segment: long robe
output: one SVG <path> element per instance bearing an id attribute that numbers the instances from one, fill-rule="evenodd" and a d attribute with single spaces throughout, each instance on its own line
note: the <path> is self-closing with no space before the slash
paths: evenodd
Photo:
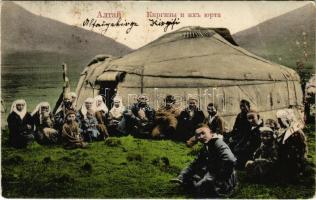
<path id="1" fill-rule="evenodd" d="M 42 119 L 42 123 L 41 121 L 39 112 L 37 112 L 32 116 L 34 121 L 35 127 L 35 136 L 38 143 L 43 144 L 53 144 L 58 142 L 60 138 L 60 135 L 57 130 L 53 128 L 54 120 L 53 114 L 51 113 L 50 112 L 48 117 L 47 115 L 47 119 Z"/>
<path id="2" fill-rule="evenodd" d="M 83 140 L 80 134 L 79 126 L 77 122 L 72 122 L 74 123 L 66 123 L 63 125 L 62 134 L 63 144 L 65 149 L 71 149 L 80 147 L 82 148 L 87 146 L 87 145 Z"/>
<path id="3" fill-rule="evenodd" d="M 155 127 L 153 128 L 152 135 L 155 138 L 164 137 L 173 138 L 177 127 L 178 121 L 177 119 L 180 114 L 180 110 L 174 107 L 168 108 L 164 106 L 162 107 L 160 107 L 156 113 L 155 120 Z"/>
<path id="4" fill-rule="evenodd" d="M 14 112 L 11 112 L 8 117 L 7 119 L 10 136 L 9 134 L 9 141 L 10 145 L 16 148 L 25 148 L 29 142 L 30 143 L 34 138 L 34 131 L 33 133 L 34 127 L 34 122 L 30 114 L 26 113 L 22 120 L 19 115 Z M 29 124 L 30 128 L 27 127 Z"/>
<path id="5" fill-rule="evenodd" d="M 178 138 L 176 138 L 182 141 L 186 141 L 190 138 L 195 135 L 195 130 L 198 124 L 203 123 L 203 122 L 205 118 L 203 111 L 196 109 L 191 112 L 193 112 L 193 116 L 190 116 L 190 110 L 187 108 L 181 112 L 179 117 L 178 120 L 177 132 Z"/>

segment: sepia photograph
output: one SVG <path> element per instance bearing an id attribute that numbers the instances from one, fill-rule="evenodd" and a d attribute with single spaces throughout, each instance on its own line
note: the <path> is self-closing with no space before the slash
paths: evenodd
<path id="1" fill-rule="evenodd" d="M 316 91 L 315 62 L 316 8 L 314 1 L 159 1 L 1 1 L 1 195 L 5 198 L 49 198 L 102 199 L 134 198 L 177 199 L 310 199 L 315 197 L 315 139 Z"/>

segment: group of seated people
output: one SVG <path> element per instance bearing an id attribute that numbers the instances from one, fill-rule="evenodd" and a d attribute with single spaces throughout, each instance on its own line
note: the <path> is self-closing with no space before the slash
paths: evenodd
<path id="1" fill-rule="evenodd" d="M 204 113 L 198 107 L 198 99 L 193 97 L 189 98 L 187 107 L 181 110 L 177 105 L 174 96 L 170 95 L 166 96 L 162 105 L 156 111 L 149 106 L 147 97 L 143 95 L 138 96 L 137 101 L 130 108 L 125 108 L 122 103 L 122 99 L 117 95 L 113 100 L 113 106 L 109 111 L 101 95 L 91 98 L 86 98 L 80 110 L 75 110 L 76 94 L 70 93 L 64 95 L 64 99 L 59 109 L 53 115 L 47 102 L 41 102 L 31 114 L 27 112 L 25 100 L 17 100 L 13 102 L 8 119 L 8 124 L 10 135 L 9 140 L 12 147 L 23 148 L 34 139 L 41 144 L 51 144 L 62 143 L 66 149 L 85 148 L 88 142 L 107 139 L 111 135 L 119 135 L 130 134 L 136 137 L 159 139 L 171 139 L 186 142 L 187 146 L 191 147 L 199 141 L 204 144 L 197 157 L 189 167 L 183 170 L 177 178 L 173 180 L 184 186 L 189 186 L 196 189 L 199 194 L 212 191 L 210 195 L 220 196 L 230 193 L 236 184 L 235 168 L 246 171 L 250 177 L 262 180 L 274 175 L 276 170 L 284 173 L 288 176 L 298 176 L 303 172 L 307 149 L 305 136 L 302 130 L 303 126 L 295 117 L 292 109 L 278 110 L 276 117 L 278 121 L 268 119 L 264 121 L 256 111 L 251 109 L 249 101 L 241 99 L 240 106 L 241 111 L 237 116 L 232 131 L 228 132 L 224 126 L 224 121 L 217 111 L 216 104 L 209 103 L 207 107 L 208 116 L 205 117 Z"/>

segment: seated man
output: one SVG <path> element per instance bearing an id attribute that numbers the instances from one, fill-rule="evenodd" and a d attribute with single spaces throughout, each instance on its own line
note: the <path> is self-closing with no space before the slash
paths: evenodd
<path id="1" fill-rule="evenodd" d="M 164 100 L 164 105 L 161 106 L 158 110 L 156 114 L 156 118 L 155 121 L 156 125 L 153 130 L 152 133 L 153 138 L 173 138 L 175 134 L 176 127 L 178 122 L 177 117 L 178 117 L 180 113 L 179 109 L 175 106 L 176 101 L 174 97 L 175 96 L 169 95 L 168 94 Z"/>
<path id="2" fill-rule="evenodd" d="M 247 119 L 247 114 L 250 110 L 250 102 L 244 99 L 243 98 L 240 102 L 240 111 L 241 111 L 237 116 L 234 123 L 232 131 L 228 134 L 226 134 L 224 135 L 224 139 L 232 150 L 234 153 L 234 146 L 238 143 L 239 143 L 242 138 L 244 133 L 249 132 L 251 128 L 251 126 L 248 120 Z"/>
<path id="3" fill-rule="evenodd" d="M 234 167 L 236 159 L 227 144 L 222 140 L 222 136 L 212 132 L 207 125 L 200 124 L 196 132 L 196 136 L 199 141 L 204 144 L 197 157 L 186 169 L 184 169 L 176 179 L 173 179 L 170 181 L 179 183 L 188 189 L 192 188 L 196 193 L 198 197 L 210 198 L 213 197 L 226 197 L 230 195 L 235 187 L 237 183 Z"/>
<path id="4" fill-rule="evenodd" d="M 126 131 L 138 137 L 149 137 L 153 127 L 153 124 L 155 115 L 155 111 L 149 106 L 147 102 L 148 100 L 146 96 L 144 95 L 140 95 L 137 100 L 137 103 L 133 104 L 131 108 L 125 112 L 124 111 L 124 116 L 126 123 Z"/>
<path id="5" fill-rule="evenodd" d="M 180 115 L 178 119 L 177 136 L 178 134 L 177 139 L 181 140 L 182 141 L 186 141 L 192 137 L 198 124 L 203 123 L 203 122 L 205 118 L 203 111 L 201 110 L 197 107 L 198 101 L 196 98 L 191 97 L 188 101 L 188 107 L 183 110 L 180 114 Z"/>
<path id="6" fill-rule="evenodd" d="M 239 140 L 239 142 L 232 149 L 233 153 L 234 153 L 237 159 L 237 165 L 236 167 L 240 169 L 244 169 L 246 161 L 252 159 L 253 154 L 259 147 L 261 142 L 260 135 L 260 127 L 263 127 L 263 120 L 262 120 L 257 112 L 253 110 L 250 110 L 247 114 L 247 118 L 250 124 L 251 128 L 246 133 L 245 131 Z"/>

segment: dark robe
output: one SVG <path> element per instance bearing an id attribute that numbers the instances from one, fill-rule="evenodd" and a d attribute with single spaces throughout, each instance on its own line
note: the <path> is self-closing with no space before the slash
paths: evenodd
<path id="1" fill-rule="evenodd" d="M 186 141 L 190 138 L 195 135 L 195 130 L 198 124 L 203 123 L 205 116 L 202 110 L 197 109 L 193 111 L 194 113 L 192 117 L 190 115 L 190 110 L 187 108 L 181 112 L 179 118 L 178 117 L 177 135 L 179 136 L 176 138 L 182 141 Z"/>
<path id="2" fill-rule="evenodd" d="M 230 195 L 235 187 L 237 183 L 234 167 L 236 159 L 227 144 L 220 138 L 213 138 L 206 144 L 202 148 L 196 158 L 187 168 L 182 171 L 178 177 L 178 179 L 182 182 L 183 186 L 194 189 L 199 197 L 207 198 L 214 197 L 226 197 Z"/>
<path id="3" fill-rule="evenodd" d="M 286 177 L 290 179 L 291 178 L 295 179 L 299 174 L 299 173 L 303 172 L 306 162 L 307 145 L 305 136 L 302 130 L 299 130 L 295 132 L 285 140 L 284 145 L 283 142 L 282 143 L 286 130 L 284 130 L 281 134 L 278 139 L 279 157 L 278 163 L 280 170 L 281 173 Z"/>
<path id="4" fill-rule="evenodd" d="M 35 137 L 38 143 L 41 144 L 52 144 L 57 143 L 60 139 L 60 135 L 57 130 L 56 130 L 53 128 L 54 124 L 54 117 L 52 113 L 49 113 L 49 115 L 47 119 L 42 119 L 42 124 L 40 121 L 40 116 L 39 112 L 36 112 L 32 117 L 34 121 L 35 127 Z"/>
<path id="5" fill-rule="evenodd" d="M 275 138 L 272 138 L 268 143 L 264 143 L 262 142 L 259 148 L 254 152 L 253 159 L 249 161 L 247 161 L 246 166 L 247 175 L 252 179 L 259 182 L 263 181 L 267 181 L 273 178 L 275 171 L 276 163 L 278 159 L 278 149 L 277 147 Z"/>
<path id="6" fill-rule="evenodd" d="M 261 143 L 260 133 L 260 127 L 263 127 L 263 120 L 259 119 L 262 121 L 259 125 L 252 127 L 247 131 L 249 132 L 244 132 L 242 136 L 240 137 L 238 142 L 232 149 L 233 152 L 237 159 L 237 167 L 241 169 L 243 169 L 245 166 L 246 161 L 251 160 L 254 153 L 259 147 Z"/>
<path id="7" fill-rule="evenodd" d="M 19 115 L 14 112 L 11 112 L 8 117 L 7 119 L 10 136 L 9 137 L 9 141 L 10 145 L 16 148 L 24 148 L 26 147 L 28 143 L 32 142 L 34 138 L 34 131 L 33 133 L 34 127 L 34 123 L 33 119 L 29 113 L 26 113 L 23 119 L 21 119 Z M 31 128 L 28 128 L 27 125 L 31 125 Z"/>
<path id="8" fill-rule="evenodd" d="M 138 113 L 142 108 L 138 106 L 140 104 L 136 103 L 132 105 L 131 109 L 124 112 L 123 114 L 126 121 L 126 131 L 138 137 L 149 137 L 152 130 L 155 117 L 155 113 L 154 109 L 153 109 L 147 105 L 143 107 L 145 113 L 146 119 L 140 119 Z"/>
<path id="9" fill-rule="evenodd" d="M 95 116 L 97 120 L 98 123 L 97 124 L 98 131 L 100 132 L 100 139 L 105 139 L 109 137 L 108 130 L 107 131 L 108 118 L 108 114 L 106 113 L 103 110 L 95 112 Z"/>
<path id="10" fill-rule="evenodd" d="M 225 140 L 233 151 L 234 153 L 234 146 L 238 144 L 242 139 L 244 134 L 247 133 L 249 133 L 251 129 L 251 125 L 247 119 L 247 113 L 242 113 L 242 112 L 237 115 L 237 116 L 231 132 L 229 135 L 228 134 L 224 137 L 228 136 L 228 137 L 227 140 Z"/>

